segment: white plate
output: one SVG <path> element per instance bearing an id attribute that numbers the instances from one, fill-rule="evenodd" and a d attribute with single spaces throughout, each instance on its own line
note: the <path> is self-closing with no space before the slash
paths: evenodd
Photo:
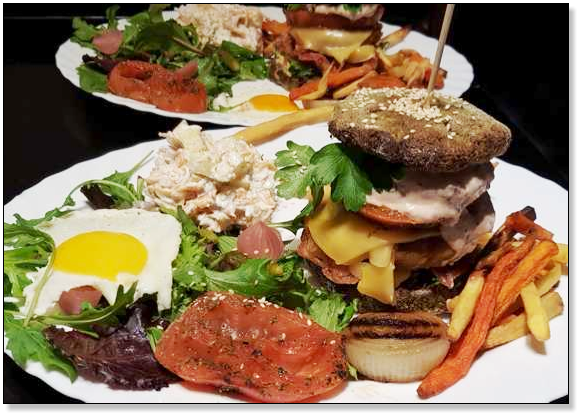
<path id="1" fill-rule="evenodd" d="M 568 394 L 568 278 L 563 276 L 558 289 L 565 303 L 565 313 L 551 321 L 551 339 L 545 343 L 544 351 L 536 351 L 530 337 L 525 337 L 487 352 L 477 359 L 468 375 L 458 383 L 440 395 L 425 401 L 419 400 L 416 393 L 418 383 L 388 384 L 366 381 L 349 382 L 340 394 L 324 401 L 331 402 L 387 402 L 504 403 L 545 403 Z M 557 242 L 568 242 L 568 192 L 559 186 L 520 167 L 499 161 L 490 192 L 497 215 L 496 226 L 502 223 L 505 216 L 528 205 L 535 207 L 539 223 L 554 233 Z M 40 217 L 45 212 L 61 204 L 64 198 L 72 188 L 84 180 L 101 178 L 117 170 L 127 170 L 150 151 L 166 145 L 164 141 L 158 140 L 109 153 L 98 158 L 80 163 L 62 172 L 49 177 L 19 195 L 4 207 L 5 221 L 12 222 L 16 212 L 26 218 Z M 128 402 L 139 403 L 162 402 L 234 402 L 231 398 L 212 393 L 192 391 L 176 384 L 159 391 L 123 391 L 111 390 L 107 386 L 80 379 L 72 383 L 63 375 L 55 371 L 46 371 L 39 363 L 29 363 L 25 371 L 38 377 L 63 394 L 88 402 Z M 319 149 L 331 140 L 325 124 L 298 129 L 258 148 L 263 154 L 271 158 L 290 140 Z M 290 204 L 278 213 L 279 220 L 293 218 L 302 206 Z M 223 137 L 239 129 L 212 130 L 214 137 Z M 147 175 L 152 167 L 151 162 L 135 175 Z M 79 203 L 85 200 L 78 192 L 74 199 Z"/>
<path id="2" fill-rule="evenodd" d="M 94 93 L 92 94 L 113 103 L 126 106 L 141 111 L 153 113 L 164 116 L 199 122 L 209 122 L 224 125 L 235 125 L 250 126 L 277 117 L 281 113 L 232 111 L 227 113 L 209 111 L 201 114 L 179 113 L 161 110 L 152 105 L 114 95 L 109 93 Z M 448 73 L 442 93 L 457 96 L 463 94 L 470 86 L 473 79 L 473 68 L 466 58 L 449 46 L 445 46 L 441 65 Z M 82 56 L 94 52 L 68 40 L 59 47 L 56 56 L 56 64 L 62 75 L 79 88 L 79 78 L 76 69 L 82 62 Z M 409 48 L 415 49 L 424 56 L 432 60 L 438 44 L 437 40 L 416 32 L 411 32 L 403 42 L 395 47 L 394 51 Z M 261 7 L 265 17 L 282 21 L 284 17 L 281 8 L 273 7 Z M 398 29 L 398 26 L 383 24 L 383 33 L 386 34 Z M 285 90 L 270 81 L 273 89 L 280 88 L 281 93 L 285 94 Z M 165 13 L 166 19 L 172 13 Z"/>

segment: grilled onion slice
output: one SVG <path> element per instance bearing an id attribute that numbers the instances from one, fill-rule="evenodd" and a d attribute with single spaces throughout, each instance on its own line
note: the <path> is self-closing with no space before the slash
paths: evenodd
<path id="1" fill-rule="evenodd" d="M 347 337 L 346 350 L 348 361 L 357 368 L 358 372 L 373 380 L 385 382 L 408 382 L 422 379 L 429 371 L 440 364 L 445 357 L 449 349 L 450 343 L 446 337 L 447 328 L 444 322 L 436 316 L 429 313 L 418 312 L 414 313 L 367 313 L 359 315 L 352 321 L 346 333 Z"/>

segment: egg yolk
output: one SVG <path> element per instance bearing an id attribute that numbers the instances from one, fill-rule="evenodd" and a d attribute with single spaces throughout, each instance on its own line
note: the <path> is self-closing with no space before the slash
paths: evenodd
<path id="1" fill-rule="evenodd" d="M 272 112 L 290 112 L 295 111 L 299 109 L 297 105 L 291 100 L 287 96 L 281 95 L 271 94 L 262 95 L 256 96 L 250 99 L 249 102 L 256 110 Z"/>
<path id="2" fill-rule="evenodd" d="M 63 242 L 56 248 L 53 269 L 69 273 L 95 276 L 114 281 L 119 273 L 139 274 L 145 266 L 148 256 L 147 250 L 143 243 L 129 234 L 104 231 L 94 231 L 77 235 Z"/>

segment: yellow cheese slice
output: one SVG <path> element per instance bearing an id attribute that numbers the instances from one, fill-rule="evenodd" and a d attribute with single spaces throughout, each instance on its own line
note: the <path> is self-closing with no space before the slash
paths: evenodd
<path id="1" fill-rule="evenodd" d="M 432 236 L 439 236 L 439 228 L 423 229 L 387 229 L 369 221 L 356 213 L 346 211 L 343 206 L 328 199 L 324 199 L 312 217 L 306 222 L 313 240 L 323 251 L 338 264 L 347 265 L 367 257 L 369 252 L 379 247 L 388 244 L 406 243 Z"/>
<path id="2" fill-rule="evenodd" d="M 366 295 L 386 304 L 391 304 L 394 300 L 394 264 L 392 261 L 387 267 L 378 267 L 366 262 L 360 263 L 361 278 L 358 284 L 357 288 L 360 293 Z"/>
<path id="3" fill-rule="evenodd" d="M 304 48 L 330 56 L 337 60 L 340 64 L 350 57 L 351 54 L 358 49 L 367 38 L 371 35 L 372 31 L 349 31 L 326 29 L 302 28 L 296 28 L 291 31 L 292 36 L 301 43 Z"/>

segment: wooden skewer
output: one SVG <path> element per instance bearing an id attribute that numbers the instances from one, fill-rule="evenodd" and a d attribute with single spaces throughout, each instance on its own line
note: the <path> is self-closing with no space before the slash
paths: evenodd
<path id="1" fill-rule="evenodd" d="M 432 67 L 431 71 L 431 75 L 428 86 L 426 99 L 424 104 L 427 105 L 429 104 L 432 93 L 436 79 L 440 66 L 441 60 L 449 30 L 455 5 L 453 4 L 447 4 L 445 13 L 440 33 L 437 50 L 434 58 Z"/>

